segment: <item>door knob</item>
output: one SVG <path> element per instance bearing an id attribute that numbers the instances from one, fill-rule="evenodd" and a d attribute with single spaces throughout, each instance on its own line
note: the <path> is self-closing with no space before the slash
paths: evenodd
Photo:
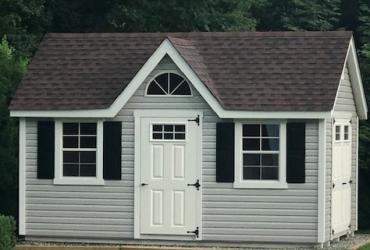
<path id="1" fill-rule="evenodd" d="M 141 186 L 145 186 L 149 184 L 146 183 L 141 183 Z"/>

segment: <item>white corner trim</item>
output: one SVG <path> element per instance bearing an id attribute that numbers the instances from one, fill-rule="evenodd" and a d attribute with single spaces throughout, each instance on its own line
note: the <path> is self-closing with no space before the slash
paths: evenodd
<path id="1" fill-rule="evenodd" d="M 95 122 L 97 123 L 97 127 L 96 164 L 96 177 L 63 177 L 62 148 L 62 136 L 63 138 L 62 130 L 63 120 L 56 120 L 55 123 L 55 176 L 53 182 L 56 185 L 104 185 L 105 183 L 103 176 L 103 122 L 102 120 Z"/>
<path id="2" fill-rule="evenodd" d="M 280 150 L 279 157 L 279 180 L 242 180 L 242 165 L 243 167 L 242 160 L 242 125 L 246 123 L 241 121 L 235 123 L 235 140 L 234 160 L 235 158 L 234 174 L 235 180 L 233 186 L 235 188 L 241 188 L 264 189 L 287 189 L 288 185 L 286 181 L 286 121 L 277 121 L 268 120 L 264 121 L 260 121 L 256 122 L 252 121 L 245 121 L 248 123 L 274 123 L 279 124 L 280 128 L 280 141 L 279 146 Z"/>
<path id="3" fill-rule="evenodd" d="M 318 233 L 317 237 L 318 243 L 325 243 L 325 208 L 326 200 L 325 202 L 326 192 L 325 194 L 326 188 L 326 119 L 324 119 L 319 121 L 319 142 L 318 155 L 319 153 L 318 162 L 318 218 Z"/>
<path id="4" fill-rule="evenodd" d="M 358 166 L 359 158 L 359 123 L 359 119 L 357 116 L 357 121 L 356 128 L 357 126 L 356 135 L 356 209 L 356 217 L 355 219 L 356 221 L 355 229 L 357 232 L 358 228 L 358 190 L 359 176 L 358 178 L 359 170 Z"/>
<path id="5" fill-rule="evenodd" d="M 353 37 L 352 37 L 349 44 L 346 56 L 344 62 L 341 76 L 339 82 L 338 88 L 336 94 L 335 101 L 333 105 L 332 112 L 332 117 L 336 106 L 339 90 L 343 75 L 348 62 L 348 68 L 350 79 L 351 84 L 357 111 L 360 119 L 367 119 L 367 115 L 368 109 L 364 92 L 363 85 L 358 62 L 355 45 Z"/>
<path id="6" fill-rule="evenodd" d="M 254 111 L 235 111 L 225 110 L 196 74 L 193 70 L 168 39 L 165 39 L 137 73 L 124 90 L 116 99 L 110 107 L 106 109 L 82 110 L 68 110 L 46 111 L 11 111 L 10 115 L 14 117 L 68 117 L 91 118 L 95 118 L 99 117 L 104 118 L 114 118 L 124 106 L 130 98 L 159 63 L 165 55 L 169 56 L 192 85 L 201 95 L 220 118 L 232 118 L 279 119 L 317 119 L 329 117 L 331 115 L 330 111 L 324 112 L 304 112 L 300 111 L 284 112 Z"/>
<path id="7" fill-rule="evenodd" d="M 25 160 L 26 154 L 26 123 L 25 118 L 21 118 L 19 121 L 19 216 L 18 220 L 19 224 L 19 235 L 25 235 L 25 201 L 25 186 L 26 158 Z"/>

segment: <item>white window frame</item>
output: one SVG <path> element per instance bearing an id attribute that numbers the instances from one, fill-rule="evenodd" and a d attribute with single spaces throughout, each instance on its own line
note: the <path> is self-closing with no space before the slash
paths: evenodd
<path id="1" fill-rule="evenodd" d="M 104 185 L 103 172 L 103 121 L 79 120 L 56 120 L 55 123 L 55 171 L 54 184 L 59 185 Z M 86 122 L 97 123 L 96 146 L 96 177 L 91 177 L 69 176 L 67 177 L 63 176 L 63 123 L 84 123 Z"/>
<path id="2" fill-rule="evenodd" d="M 145 91 L 144 96 L 147 97 L 161 98 L 166 97 L 172 98 L 173 97 L 184 98 L 188 98 L 193 96 L 193 91 L 191 85 L 189 81 L 181 72 L 174 70 L 164 70 L 166 71 L 162 71 L 154 75 L 148 82 L 145 88 Z M 190 95 L 182 95 L 164 94 L 158 95 L 148 94 L 148 89 L 151 83 L 159 76 L 163 74 L 171 74 L 169 73 L 175 74 L 183 78 L 188 86 L 190 90 Z"/>
<path id="3" fill-rule="evenodd" d="M 351 119 L 343 118 L 336 118 L 334 123 L 333 124 L 333 138 L 334 138 L 333 142 L 336 143 L 345 143 L 352 142 L 352 132 Z M 340 127 L 340 138 L 338 141 L 336 138 L 336 128 L 337 126 Z M 345 139 L 345 126 L 348 126 L 348 139 Z"/>
<path id="4" fill-rule="evenodd" d="M 150 122 L 150 129 L 149 127 L 150 135 L 150 141 L 156 141 L 165 142 L 167 141 L 172 142 L 186 142 L 188 138 L 187 139 L 187 134 L 188 128 L 186 123 L 180 122 L 163 122 L 159 123 L 155 122 Z M 153 125 L 184 125 L 185 127 L 185 139 L 163 139 L 154 139 L 153 136 Z"/>
<path id="5" fill-rule="evenodd" d="M 343 125 L 343 142 L 351 142 L 352 140 L 352 136 L 351 138 L 352 131 L 351 124 L 349 121 L 348 123 Z M 345 139 L 345 129 L 346 125 L 348 128 L 348 139 Z"/>
<path id="6" fill-rule="evenodd" d="M 244 188 L 267 189 L 287 189 L 288 185 L 286 181 L 286 120 L 257 120 L 255 121 L 239 121 L 235 122 L 235 173 L 234 188 Z M 242 130 L 243 124 L 274 124 L 279 125 L 279 180 L 243 180 L 243 157 L 242 140 L 243 142 Z"/>

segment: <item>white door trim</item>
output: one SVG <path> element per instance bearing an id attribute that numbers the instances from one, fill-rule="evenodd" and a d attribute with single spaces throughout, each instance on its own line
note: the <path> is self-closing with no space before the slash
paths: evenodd
<path id="1" fill-rule="evenodd" d="M 135 110 L 134 113 L 134 143 L 135 147 L 134 152 L 135 156 L 134 157 L 134 239 L 141 239 L 143 238 L 140 232 L 140 193 L 141 183 L 140 179 L 141 175 L 140 171 L 141 167 L 140 151 L 141 147 L 141 118 L 145 117 L 162 118 L 177 118 L 182 117 L 191 118 L 199 116 L 200 120 L 198 134 L 198 148 L 197 163 L 196 174 L 198 175 L 201 185 L 203 184 L 202 179 L 202 139 L 203 117 L 203 112 L 200 110 Z M 196 221 L 198 221 L 199 227 L 199 237 L 195 240 L 202 240 L 202 185 L 198 193 L 197 202 L 197 206 Z"/>

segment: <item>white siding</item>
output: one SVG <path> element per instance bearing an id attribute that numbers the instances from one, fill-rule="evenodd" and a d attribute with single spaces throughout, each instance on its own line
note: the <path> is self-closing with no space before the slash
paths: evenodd
<path id="1" fill-rule="evenodd" d="M 216 183 L 215 171 L 216 147 L 216 123 L 219 119 L 195 89 L 192 97 L 178 98 L 166 98 L 144 97 L 144 93 L 146 82 L 161 70 L 177 70 L 176 66 L 166 58 L 161 63 L 150 75 L 144 84 L 140 87 L 115 119 L 123 121 L 122 134 L 122 181 L 108 181 L 105 186 L 96 187 L 72 186 L 53 186 L 51 180 L 36 180 L 36 122 L 27 120 L 27 149 L 26 234 L 30 236 L 44 236 L 85 238 L 93 237 L 104 239 L 132 239 L 134 230 L 133 225 L 134 207 L 133 192 L 134 170 L 134 122 L 133 111 L 139 109 L 195 109 L 202 110 L 204 114 L 203 127 L 203 230 L 203 239 L 209 241 L 241 241 L 304 242 L 313 243 L 317 242 L 317 203 L 318 187 L 317 183 L 318 165 L 318 122 L 307 121 L 306 132 L 306 184 L 289 184 L 289 188 L 285 190 L 234 189 L 231 183 Z"/>
<path id="2" fill-rule="evenodd" d="M 346 64 L 340 83 L 334 107 L 334 112 L 347 112 L 352 113 L 351 125 L 352 129 L 352 182 L 351 186 L 352 190 L 351 221 L 351 228 L 353 229 L 357 227 L 357 215 L 358 211 L 356 197 L 356 188 L 357 182 L 356 175 L 358 170 L 356 164 L 358 155 L 357 154 L 357 143 L 358 139 L 357 134 L 357 114 L 352 87 L 350 76 L 348 71 L 348 67 Z M 332 180 L 331 172 L 332 170 L 332 127 L 333 121 L 328 120 L 327 125 L 327 164 L 326 183 L 327 181 L 326 190 L 326 236 L 326 240 L 330 240 L 333 236 L 331 234 L 331 202 Z"/>

